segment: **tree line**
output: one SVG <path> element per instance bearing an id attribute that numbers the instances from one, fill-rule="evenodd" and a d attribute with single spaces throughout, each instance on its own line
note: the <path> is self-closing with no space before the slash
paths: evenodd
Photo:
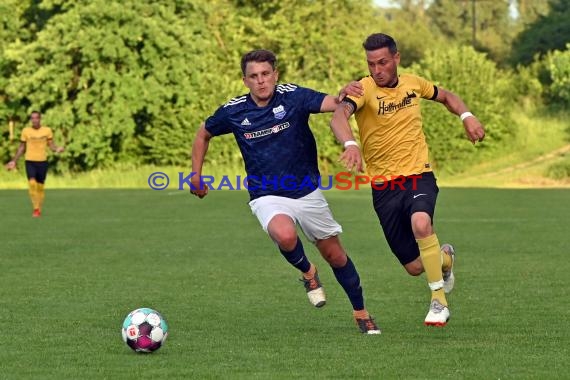
<path id="1" fill-rule="evenodd" d="M 489 139 L 479 147 L 467 145 L 457 119 L 426 101 L 424 119 L 435 165 L 450 171 L 461 171 L 472 156 L 494 155 L 517 131 L 509 112 L 525 99 L 547 107 L 570 105 L 570 0 L 394 0 L 399 7 L 382 9 L 370 0 L 318 1 L 302 0 L 4 0 L 0 5 L 0 157 L 7 161 L 18 145 L 18 137 L 32 110 L 42 111 L 45 124 L 54 129 L 56 140 L 67 148 L 63 156 L 49 158 L 59 172 L 77 172 L 120 165 L 188 165 L 191 143 L 198 126 L 213 110 L 233 96 L 245 93 L 238 61 L 244 52 L 257 48 L 272 49 L 279 57 L 280 80 L 335 94 L 345 83 L 368 74 L 361 44 L 368 34 L 378 32 L 390 33 L 398 42 L 402 57 L 402 71 L 413 71 L 462 96 L 487 127 Z M 339 148 L 328 128 L 329 115 L 314 116 L 312 124 L 319 146 L 321 163 L 325 168 L 337 160 Z M 241 157 L 229 135 L 212 144 L 208 158 L 211 165 L 238 165 Z"/>

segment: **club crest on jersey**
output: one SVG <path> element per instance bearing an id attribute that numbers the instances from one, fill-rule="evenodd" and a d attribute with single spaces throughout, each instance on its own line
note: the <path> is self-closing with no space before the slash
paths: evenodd
<path id="1" fill-rule="evenodd" d="M 274 117 L 277 119 L 282 119 L 285 117 L 286 113 L 286 112 L 283 106 L 282 105 L 278 105 L 280 106 L 273 108 Z"/>

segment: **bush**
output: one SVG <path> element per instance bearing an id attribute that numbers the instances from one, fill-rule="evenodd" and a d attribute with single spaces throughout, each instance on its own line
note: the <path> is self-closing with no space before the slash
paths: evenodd
<path id="1" fill-rule="evenodd" d="M 547 168 L 546 172 L 546 176 L 553 179 L 558 180 L 563 180 L 570 179 L 570 157 L 567 157 L 566 159 L 560 162 L 551 165 Z"/>
<path id="2" fill-rule="evenodd" d="M 570 104 L 570 44 L 568 44 L 565 51 L 555 51 L 547 55 L 545 59 L 545 64 L 551 80 L 551 84 L 548 90 L 549 97 L 555 102 L 564 105 Z"/>

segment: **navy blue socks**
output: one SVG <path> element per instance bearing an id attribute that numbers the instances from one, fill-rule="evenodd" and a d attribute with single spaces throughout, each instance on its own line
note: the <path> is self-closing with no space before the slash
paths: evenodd
<path id="1" fill-rule="evenodd" d="M 341 268 L 332 268 L 334 275 L 339 283 L 345 291 L 352 305 L 354 310 L 364 310 L 364 305 L 363 292 L 360 283 L 360 278 L 353 263 L 349 257 L 347 257 L 347 262 L 345 266 Z"/>
<path id="2" fill-rule="evenodd" d="M 308 259 L 305 254 L 302 243 L 299 237 L 297 239 L 297 243 L 293 251 L 287 252 L 279 248 L 280 252 L 289 263 L 299 270 L 304 273 L 308 272 L 310 269 L 310 263 Z"/>

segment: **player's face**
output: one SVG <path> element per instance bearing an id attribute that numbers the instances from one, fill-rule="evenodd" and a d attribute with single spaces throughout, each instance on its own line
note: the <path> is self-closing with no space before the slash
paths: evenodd
<path id="1" fill-rule="evenodd" d="M 400 56 L 399 52 L 392 54 L 387 47 L 371 51 L 366 51 L 366 54 L 369 71 L 375 82 L 380 87 L 390 87 L 397 82 L 397 68 L 400 61 Z"/>
<path id="2" fill-rule="evenodd" d="M 38 113 L 32 113 L 30 117 L 31 122 L 33 127 L 36 128 L 40 128 L 41 124 L 41 115 Z"/>
<path id="3" fill-rule="evenodd" d="M 245 75 L 243 78 L 244 85 L 248 88 L 253 99 L 258 105 L 263 106 L 267 104 L 273 95 L 278 78 L 278 72 L 272 68 L 271 64 L 267 62 L 248 62 L 246 66 Z"/>

